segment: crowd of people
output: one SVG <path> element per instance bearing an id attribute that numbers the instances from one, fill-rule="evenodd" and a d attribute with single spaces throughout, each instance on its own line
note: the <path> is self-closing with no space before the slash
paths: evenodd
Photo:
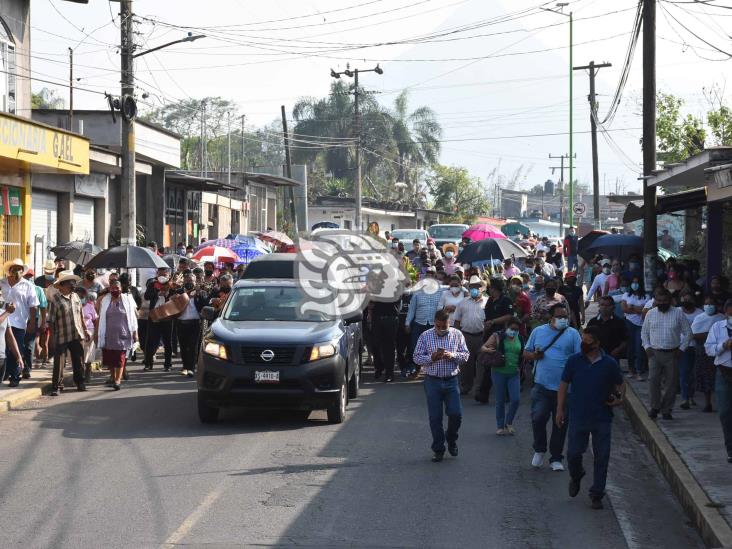
<path id="1" fill-rule="evenodd" d="M 723 429 L 728 461 L 732 464 L 732 306 L 726 277 L 701 278 L 699 262 L 671 259 L 656 262 L 656 286 L 647 291 L 639 254 L 617 257 L 599 254 L 587 260 L 578 256 L 578 237 L 572 228 L 561 243 L 539 238 L 528 256 L 472 265 L 458 263 L 459 253 L 469 242 L 437 248 L 433 240 L 415 241 L 407 252 L 403 243 L 393 239 L 390 249 L 401 257 L 414 279 L 436 279 L 440 289 L 431 293 L 427 286 L 405 293 L 394 303 L 370 303 L 365 313 L 364 334 L 377 379 L 393 382 L 395 362 L 404 377 L 424 376 L 434 461 L 442 461 L 445 451 L 457 456 L 457 438 L 462 415 L 461 397 L 473 397 L 478 403 L 487 403 L 493 390 L 497 436 L 514 435 L 514 420 L 521 404 L 521 387 L 533 381 L 530 393 L 530 410 L 533 439 L 532 466 L 541 467 L 548 451 L 551 470 L 564 471 L 565 445 L 571 481 L 570 495 L 577 495 L 583 474 L 582 457 L 592 434 L 595 478 L 590 493 L 593 507 L 601 509 L 610 450 L 612 409 L 624 402 L 625 378 L 649 383 L 649 417 L 672 421 L 678 392 L 683 410 L 697 407 L 695 395 L 702 394 L 701 413 L 713 412 L 713 392 Z M 444 413 L 449 421 L 443 430 Z"/>
<path id="2" fill-rule="evenodd" d="M 173 355 L 181 354 L 183 376 L 193 377 L 203 329 L 201 311 L 206 305 L 220 311 L 234 284 L 243 271 L 243 266 L 235 269 L 230 265 L 207 262 L 199 266 L 184 254 L 191 252 L 182 246 L 176 268 L 137 269 L 137 286 L 129 271 L 86 269 L 78 265 L 70 271 L 65 260 L 47 260 L 39 277 L 18 258 L 4 264 L 5 277 L 0 280 L 0 376 L 9 382 L 9 387 L 18 387 L 24 379 L 31 379 L 33 368 L 44 368 L 52 361 L 52 397 L 64 391 L 64 370 L 67 360 L 71 363 L 74 383 L 78 391 L 85 391 L 91 376 L 92 366 L 96 361 L 109 370 L 108 386 L 115 390 L 120 390 L 123 379 L 127 379 L 126 361 L 142 360 L 145 370 L 152 370 L 159 347 L 163 348 L 163 370 L 170 371 Z M 158 314 L 172 299 L 181 307 Z M 158 255 L 157 245 L 152 241 L 148 247 Z M 182 302 L 175 297 L 184 295 Z"/>

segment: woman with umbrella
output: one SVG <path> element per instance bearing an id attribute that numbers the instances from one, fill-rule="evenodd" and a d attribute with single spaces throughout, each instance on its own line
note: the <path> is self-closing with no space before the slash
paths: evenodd
<path id="1" fill-rule="evenodd" d="M 134 343 L 138 341 L 136 307 L 132 297 L 128 294 L 123 294 L 119 280 L 110 283 L 109 292 L 101 299 L 97 332 L 95 339 L 98 345 L 102 350 L 102 361 L 110 370 L 114 390 L 119 390 L 125 365 L 127 352 L 133 347 Z"/>

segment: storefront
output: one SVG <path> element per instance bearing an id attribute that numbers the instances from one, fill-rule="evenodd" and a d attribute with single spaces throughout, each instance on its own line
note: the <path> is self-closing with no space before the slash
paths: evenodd
<path id="1" fill-rule="evenodd" d="M 46 235 L 48 241 L 39 245 L 48 246 L 56 234 L 52 226 L 59 221 L 54 214 L 58 207 L 53 193 L 45 193 L 38 199 L 39 205 L 34 211 L 31 198 L 31 179 L 34 174 L 89 174 L 89 141 L 81 136 L 23 118 L 0 112 L 0 195 L 2 202 L 0 209 L 0 263 L 18 257 L 31 263 L 36 241 L 34 234 Z"/>

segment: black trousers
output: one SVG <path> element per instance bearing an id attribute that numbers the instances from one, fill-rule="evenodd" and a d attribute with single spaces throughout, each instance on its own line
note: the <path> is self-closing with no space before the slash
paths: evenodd
<path id="1" fill-rule="evenodd" d="M 145 353 L 148 328 L 149 320 L 147 319 L 138 319 L 138 337 L 141 349 L 143 354 Z"/>
<path id="2" fill-rule="evenodd" d="M 196 368 L 201 330 L 201 324 L 200 320 L 175 320 L 175 328 L 179 341 L 181 358 L 183 363 L 182 368 L 186 370 L 194 371 Z"/>
<path id="3" fill-rule="evenodd" d="M 145 349 L 145 358 L 144 365 L 152 368 L 155 354 L 162 340 L 164 348 L 164 364 L 165 368 L 170 368 L 172 363 L 172 337 L 173 321 L 171 320 L 156 322 L 148 322 L 147 331 L 147 339 Z"/>
<path id="4" fill-rule="evenodd" d="M 411 365 L 412 358 L 411 351 L 411 336 L 406 330 L 403 319 L 399 319 L 396 343 L 397 362 L 402 370 L 408 369 Z"/>
<path id="5" fill-rule="evenodd" d="M 375 370 L 376 374 L 385 373 L 386 377 L 393 377 L 396 349 L 398 322 L 397 316 L 377 318 L 373 320 L 372 329 L 374 345 L 373 351 Z"/>
<path id="6" fill-rule="evenodd" d="M 54 390 L 64 387 L 64 368 L 66 351 L 70 352 L 73 371 L 73 379 L 77 387 L 84 382 L 84 371 L 83 360 L 84 352 L 82 344 L 80 340 L 76 339 L 71 341 L 63 343 L 56 343 L 55 346 L 56 351 L 54 357 L 52 380 L 52 386 Z"/>

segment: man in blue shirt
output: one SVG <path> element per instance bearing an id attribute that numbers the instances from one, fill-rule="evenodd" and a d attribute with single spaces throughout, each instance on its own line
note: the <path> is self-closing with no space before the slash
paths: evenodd
<path id="1" fill-rule="evenodd" d="M 533 330 L 525 347 L 523 357 L 535 362 L 534 386 L 531 395 L 531 415 L 534 441 L 533 443 L 534 453 L 531 466 L 538 468 L 542 466 L 547 448 L 547 436 L 546 427 L 550 417 L 555 418 L 557 407 L 557 394 L 566 362 L 569 357 L 580 352 L 581 339 L 577 330 L 569 326 L 569 312 L 564 303 L 557 303 L 550 308 L 551 319 L 549 323 L 539 326 Z M 553 471 L 564 471 L 562 462 L 566 428 L 555 421 L 552 426 L 552 431 L 549 443 L 550 464 Z"/>
<path id="2" fill-rule="evenodd" d="M 579 493 L 581 480 L 585 473 L 582 461 L 591 433 L 593 447 L 594 463 L 593 484 L 589 491 L 593 509 L 602 509 L 611 447 L 611 428 L 613 416 L 612 408 L 622 404 L 625 391 L 625 387 L 622 373 L 616 360 L 602 351 L 600 340 L 600 327 L 590 326 L 583 332 L 581 347 L 583 353 L 570 357 L 566 364 L 559 389 L 556 419 L 557 426 L 564 427 L 566 414 L 565 407 L 570 386 L 568 413 L 569 418 L 567 459 L 571 479 L 569 485 L 569 496 L 574 497 Z"/>

